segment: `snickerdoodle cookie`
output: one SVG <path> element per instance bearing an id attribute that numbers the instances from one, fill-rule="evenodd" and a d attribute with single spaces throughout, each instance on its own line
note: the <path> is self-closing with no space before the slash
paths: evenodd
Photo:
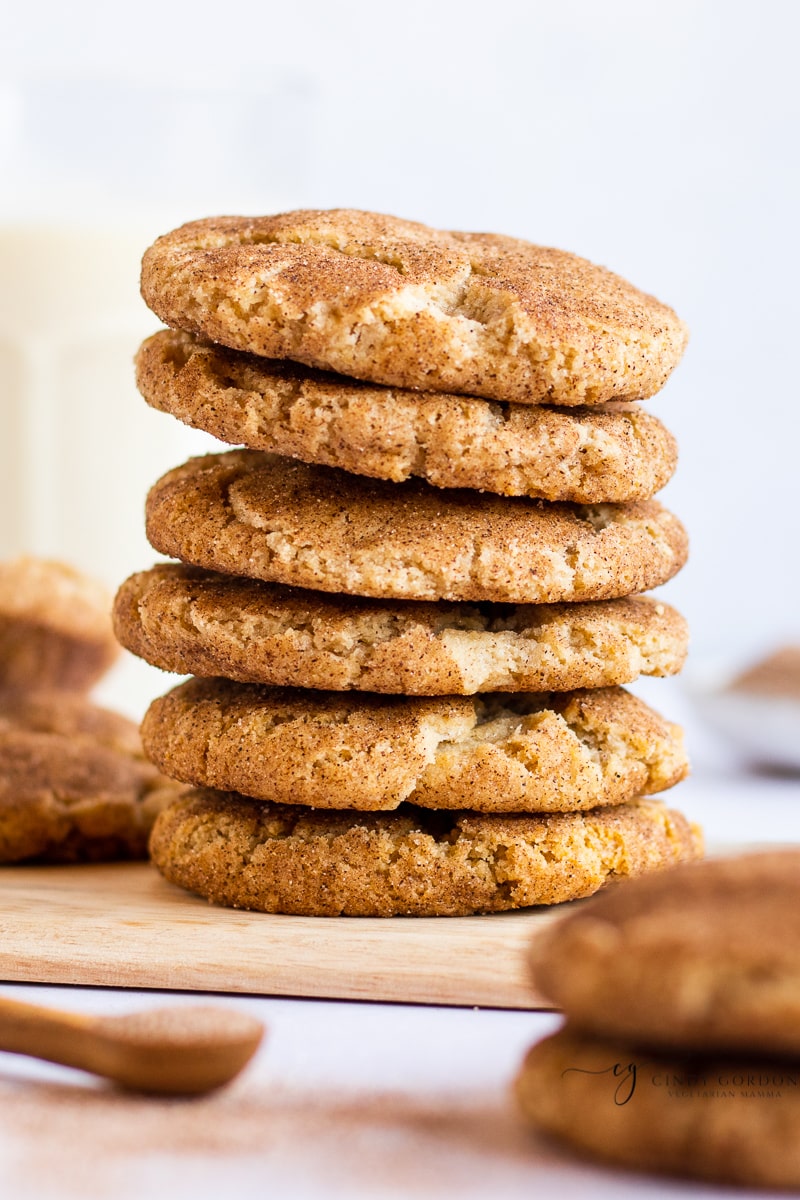
<path id="1" fill-rule="evenodd" d="M 686 328 L 671 309 L 610 272 L 571 254 L 502 235 L 441 231 L 389 216 L 351 210 L 309 210 L 264 217 L 223 217 L 194 221 L 158 239 L 143 257 L 142 290 L 145 300 L 165 323 L 234 348 L 270 357 L 284 358 L 397 387 L 457 392 L 506 401 L 578 405 L 648 397 L 660 389 L 681 356 L 687 340 Z"/>
<path id="2" fill-rule="evenodd" d="M 138 656 L 166 671 L 273 685 L 417 695 L 445 695 L 495 691 L 560 691 L 625 683 L 641 674 L 666 675 L 680 671 L 686 653 L 687 627 L 680 613 L 650 596 L 567 605 L 499 606 L 370 600 L 338 596 L 217 574 L 179 564 L 160 564 L 125 581 L 114 603 L 114 629 L 120 642 Z"/>
<path id="3" fill-rule="evenodd" d="M 274 689 L 216 679 L 193 679 L 152 702 L 141 729 L 148 756 L 166 773 L 185 782 L 284 803 L 336 809 L 390 810 L 407 800 L 423 807 L 498 812 L 573 811 L 619 803 L 672 786 L 687 774 L 682 732 L 624 689 L 614 688 L 544 695 L 525 693 L 427 699 L 357 693 Z"/>
<path id="4" fill-rule="evenodd" d="M 418 475 L 437 487 L 469 487 L 504 494 L 582 503 L 627 502 L 649 498 L 669 480 L 677 461 L 676 441 L 659 421 L 636 405 L 610 405 L 566 410 L 543 406 L 503 405 L 471 397 L 376 386 L 283 361 L 265 359 L 204 343 L 182 332 L 165 330 L 146 340 L 137 354 L 137 384 L 149 404 L 225 441 L 396 482 Z"/>
<path id="5" fill-rule="evenodd" d="M 607 896 L 559 924 L 557 937 L 546 937 L 532 950 L 536 986 L 566 1012 L 572 1023 L 592 1033 L 644 1044 L 704 1052 L 735 1051 L 800 1055 L 800 850 L 771 851 L 709 861 Z"/>
<path id="6" fill-rule="evenodd" d="M 34 860 L 55 862 L 145 857 L 149 832 L 159 810 L 185 790 L 164 776 L 145 758 L 136 726 L 121 715 L 100 708 L 77 696 L 61 692 L 25 693 L 0 693 L 0 863 Z"/>
<path id="7" fill-rule="evenodd" d="M 553 903 L 590 895 L 608 881 L 656 869 L 701 854 L 700 833 L 681 816 L 657 801 L 642 801 L 583 814 L 493 816 L 461 812 L 442 814 L 405 805 L 398 812 L 365 815 L 283 806 L 225 793 L 198 789 L 169 807 L 157 819 L 150 842 L 152 860 L 168 880 L 219 904 L 262 911 L 321 916 L 453 916 Z"/>
<path id="8" fill-rule="evenodd" d="M 110 618 L 111 598 L 103 587 L 74 568 L 60 562 L 27 556 L 0 563 L 0 689 L 63 689 L 69 691 L 86 691 L 100 678 L 116 659 L 119 649 L 114 639 Z"/>
<path id="9" fill-rule="evenodd" d="M 692 1058 L 677 1048 L 653 1053 L 617 1039 L 605 1041 L 568 1026 L 531 1047 L 516 1081 L 516 1096 L 524 1113 L 536 1127 L 603 1161 L 638 1169 L 750 1186 L 797 1189 L 800 1185 L 800 1081 L 796 1061 L 778 1061 L 762 1055 L 708 1053 Z M 646 1009 L 650 992 L 640 1003 Z M 735 914 L 747 913 L 736 906 Z"/>
<path id="10" fill-rule="evenodd" d="M 384 598 L 470 600 L 528 603 L 605 599 L 629 595 L 663 583 L 680 569 L 687 555 L 686 533 L 677 518 L 653 500 L 624 505 L 581 506 L 499 496 L 467 490 L 440 491 L 422 482 L 388 483 L 247 449 L 193 459 L 168 473 L 152 487 L 147 502 L 147 533 L 153 547 L 166 555 L 207 569 L 315 589 Z"/>

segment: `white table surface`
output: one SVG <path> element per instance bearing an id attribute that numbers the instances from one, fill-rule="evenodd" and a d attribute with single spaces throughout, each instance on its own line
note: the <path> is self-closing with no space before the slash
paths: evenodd
<path id="1" fill-rule="evenodd" d="M 0 1053 L 0 1196 L 13 1200 L 164 1197 L 191 1200 L 229 1195 L 292 1197 L 489 1197 L 596 1196 L 600 1198 L 747 1195 L 741 1191 L 625 1173 L 590 1164 L 538 1139 L 521 1124 L 510 1096 L 510 1085 L 527 1046 L 560 1024 L 554 1014 L 216 995 L 213 1002 L 253 1012 L 266 1023 L 269 1033 L 255 1060 L 232 1086 L 209 1099 L 162 1101 L 122 1095 L 80 1073 Z M 800 842 L 800 780 L 752 774 L 712 756 L 669 798 L 704 825 L 713 850 L 776 842 Z M 0 994 L 82 1011 L 115 1012 L 160 1003 L 178 1006 L 197 1002 L 197 995 L 3 984 Z"/>

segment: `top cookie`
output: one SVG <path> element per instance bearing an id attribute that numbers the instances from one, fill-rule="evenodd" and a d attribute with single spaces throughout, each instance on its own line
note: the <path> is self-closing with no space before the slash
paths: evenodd
<path id="1" fill-rule="evenodd" d="M 63 562 L 26 556 L 0 563 L 0 689 L 59 689 L 78 692 L 86 691 L 104 674 L 119 654 L 111 624 L 111 597 L 100 584 Z"/>
<path id="2" fill-rule="evenodd" d="M 353 210 L 308 210 L 257 218 L 221 217 L 192 222 L 158 239 L 143 256 L 142 294 L 153 311 L 169 325 L 202 335 L 232 348 L 329 369 L 358 378 L 401 387 L 461 393 L 528 404 L 588 405 L 616 399 L 642 399 L 657 393 L 683 354 L 687 329 L 672 310 L 610 272 L 573 255 L 502 235 L 441 231 L 398 218 Z"/>
<path id="3" fill-rule="evenodd" d="M 798 1055 L 800 1045 L 800 850 L 758 853 L 710 861 L 615 891 L 572 915 L 535 945 L 533 964 L 537 986 L 565 1011 L 572 1025 L 605 1037 L 621 1037 L 632 1043 L 704 1051 L 734 1050 Z"/>

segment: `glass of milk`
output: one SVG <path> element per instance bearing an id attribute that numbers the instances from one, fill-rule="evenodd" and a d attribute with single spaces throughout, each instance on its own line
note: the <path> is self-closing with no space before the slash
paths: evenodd
<path id="1" fill-rule="evenodd" d="M 114 588 L 132 571 L 149 567 L 157 556 L 145 539 L 143 510 L 147 489 L 163 472 L 194 454 L 220 448 L 211 438 L 149 408 L 135 390 L 133 357 L 140 341 L 161 326 L 139 297 L 139 264 L 144 249 L 160 234 L 190 219 L 222 213 L 266 213 L 299 206 L 306 162 L 310 98 L 303 79 L 282 77 L 252 90 L 159 90 L 104 81 L 33 81 L 0 88 L 0 423 L 0 559 L 26 553 L 66 560 Z"/>

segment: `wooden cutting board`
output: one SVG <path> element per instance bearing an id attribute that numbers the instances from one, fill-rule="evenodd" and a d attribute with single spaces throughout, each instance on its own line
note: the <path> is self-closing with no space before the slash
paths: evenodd
<path id="1" fill-rule="evenodd" d="M 0 979 L 5 981 L 247 993 L 528 1009 L 551 1007 L 530 987 L 523 957 L 533 939 L 574 905 L 468 918 L 316 918 L 266 915 L 213 907 L 171 885 L 146 864 L 0 868 Z"/>

